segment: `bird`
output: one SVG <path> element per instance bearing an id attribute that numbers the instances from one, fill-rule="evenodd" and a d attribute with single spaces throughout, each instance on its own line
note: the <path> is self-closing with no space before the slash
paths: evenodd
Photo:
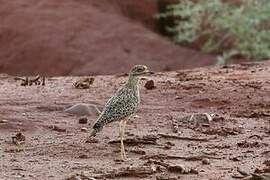
<path id="1" fill-rule="evenodd" d="M 125 127 L 128 120 L 135 114 L 140 103 L 139 80 L 140 82 L 141 77 L 153 74 L 155 74 L 151 71 L 149 71 L 147 65 L 135 65 L 130 70 L 128 79 L 124 85 L 120 88 L 117 91 L 106 103 L 102 111 L 92 127 L 92 130 L 89 137 L 95 137 L 97 133 L 101 131 L 105 125 L 114 122 L 119 121 L 119 126 L 120 146 L 121 150 L 120 154 L 123 161 L 127 161 L 127 157 L 125 151 L 123 140 L 125 131 Z"/>

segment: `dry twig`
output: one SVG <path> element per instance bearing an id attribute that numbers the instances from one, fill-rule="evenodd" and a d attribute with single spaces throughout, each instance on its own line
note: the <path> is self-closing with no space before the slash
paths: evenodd
<path id="1" fill-rule="evenodd" d="M 169 138 L 183 140 L 192 141 L 207 142 L 210 140 L 212 139 L 206 138 L 202 138 L 188 137 L 184 137 L 175 135 L 163 134 L 157 134 L 160 136 L 164 138 Z"/>
<path id="2" fill-rule="evenodd" d="M 181 159 L 187 161 L 201 161 L 206 158 L 211 159 L 222 159 L 222 157 L 218 157 L 203 155 L 189 156 L 185 156 L 171 155 L 161 154 L 157 154 L 155 155 L 146 155 L 141 157 L 141 159 Z"/>
<path id="3" fill-rule="evenodd" d="M 26 138 L 25 137 L 21 132 L 19 132 L 14 136 L 12 138 L 12 143 L 14 143 L 16 145 L 20 145 L 24 143 L 25 143 Z"/>
<path id="4" fill-rule="evenodd" d="M 124 139 L 124 143 L 127 144 L 131 145 L 146 144 L 151 144 L 155 145 L 159 144 L 157 142 L 158 137 L 157 136 L 147 135 L 149 136 L 137 137 Z M 120 140 L 112 140 L 107 143 L 111 144 L 120 143 Z"/>
<path id="5" fill-rule="evenodd" d="M 30 86 L 34 84 L 35 85 L 40 85 L 40 83 L 43 87 L 45 84 L 45 79 L 44 75 L 42 78 L 40 75 L 37 75 L 37 76 L 32 79 L 31 79 L 28 77 L 23 78 L 21 77 L 16 77 L 13 79 L 22 81 L 21 84 L 21 86 Z"/>
<path id="6" fill-rule="evenodd" d="M 140 166 L 136 167 L 126 167 L 118 169 L 113 170 L 103 174 L 94 176 L 94 177 L 99 179 L 106 178 L 111 178 L 130 177 L 145 178 L 152 174 L 156 173 L 156 169 L 150 166 Z"/>
<path id="7" fill-rule="evenodd" d="M 90 87 L 90 85 L 92 85 L 94 81 L 94 78 L 92 77 L 86 77 L 88 78 L 83 78 L 77 81 L 73 84 L 75 88 L 80 89 L 89 89 Z"/>

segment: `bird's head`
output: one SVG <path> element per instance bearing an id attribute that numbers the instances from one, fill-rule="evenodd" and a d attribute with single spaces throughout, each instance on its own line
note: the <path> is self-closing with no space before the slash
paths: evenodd
<path id="1" fill-rule="evenodd" d="M 153 74 L 153 72 L 149 71 L 147 67 L 148 66 L 142 65 L 136 65 L 131 69 L 130 74 L 130 76 L 137 77 L 147 75 Z"/>

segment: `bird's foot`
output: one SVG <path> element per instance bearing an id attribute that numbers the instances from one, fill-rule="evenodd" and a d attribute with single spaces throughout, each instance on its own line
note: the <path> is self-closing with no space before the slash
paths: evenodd
<path id="1" fill-rule="evenodd" d="M 130 160 L 129 158 L 125 157 L 121 158 L 122 163 L 123 162 L 126 162 Z"/>
<path id="2" fill-rule="evenodd" d="M 124 163 L 125 162 L 129 160 L 126 155 L 127 154 L 121 154 L 121 159 Z"/>

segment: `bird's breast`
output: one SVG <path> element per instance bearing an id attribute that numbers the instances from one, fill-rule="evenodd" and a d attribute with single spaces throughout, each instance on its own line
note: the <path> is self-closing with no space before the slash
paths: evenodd
<path id="1" fill-rule="evenodd" d="M 136 103 L 138 103 L 139 105 L 140 101 L 140 92 L 138 87 L 135 92 L 135 95 Z"/>

